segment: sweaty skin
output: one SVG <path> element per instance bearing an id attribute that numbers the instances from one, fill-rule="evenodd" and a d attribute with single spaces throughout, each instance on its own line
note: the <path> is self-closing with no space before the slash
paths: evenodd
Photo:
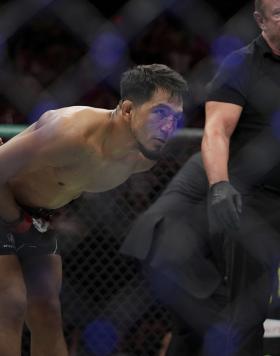
<path id="1" fill-rule="evenodd" d="M 41 207 L 51 209 L 62 207 L 72 200 L 80 196 L 82 192 L 101 192 L 112 189 L 127 180 L 131 174 L 147 170 L 153 166 L 155 162 L 144 157 L 138 148 L 138 140 L 146 147 L 152 150 L 160 151 L 173 130 L 170 122 L 159 123 L 153 119 L 153 109 L 161 104 L 168 105 L 174 112 L 181 113 L 183 104 L 171 100 L 167 92 L 158 90 L 150 101 L 138 107 L 132 106 L 130 101 L 124 102 L 114 110 L 109 110 L 76 106 L 45 112 L 38 121 L 5 144 L 0 147 L 0 189 L 0 199 L 6 202 L 0 205 L 0 216 L 7 221 L 14 221 L 18 204 L 33 207 Z M 12 199 L 7 199 L 6 194 L 11 194 Z M 8 189 L 4 190 L 5 185 Z"/>

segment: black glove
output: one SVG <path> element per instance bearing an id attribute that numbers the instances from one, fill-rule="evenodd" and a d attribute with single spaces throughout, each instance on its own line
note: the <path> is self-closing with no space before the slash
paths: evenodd
<path id="1" fill-rule="evenodd" d="M 209 190 L 208 197 L 208 215 L 210 232 L 215 233 L 222 232 L 230 230 L 237 230 L 240 225 L 240 215 L 242 211 L 242 198 L 240 193 L 227 181 L 221 181 L 212 185 Z"/>

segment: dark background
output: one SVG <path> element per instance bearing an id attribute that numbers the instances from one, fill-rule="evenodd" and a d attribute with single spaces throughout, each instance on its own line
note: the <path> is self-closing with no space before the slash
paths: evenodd
<path id="1" fill-rule="evenodd" d="M 45 110 L 74 105 L 87 105 L 112 109 L 117 105 L 119 98 L 119 80 L 122 72 L 135 64 L 164 63 L 181 73 L 189 82 L 191 94 L 185 101 L 186 126 L 191 130 L 173 148 L 169 157 L 162 159 L 151 172 L 135 175 L 119 188 L 102 194 L 86 194 L 65 211 L 65 220 L 71 228 L 68 232 L 59 236 L 64 264 L 64 276 L 62 294 L 63 317 L 65 334 L 72 356 L 150 356 L 158 355 L 162 339 L 170 327 L 170 316 L 151 295 L 137 263 L 119 254 L 118 249 L 134 219 L 156 199 L 179 168 L 200 145 L 201 130 L 194 135 L 192 129 L 202 129 L 204 122 L 204 110 L 205 88 L 223 59 L 231 51 L 250 42 L 259 33 L 253 18 L 253 1 L 183 0 L 137 0 L 123 1 L 65 0 L 35 0 L 5 1 L 0 2 L 0 125 L 0 135 L 6 140 L 12 135 L 3 129 L 3 125 L 32 124 Z M 29 333 L 25 330 L 23 342 L 23 356 L 29 355 Z M 278 340 L 266 350 L 279 356 Z M 278 313 L 276 304 L 274 315 Z"/>

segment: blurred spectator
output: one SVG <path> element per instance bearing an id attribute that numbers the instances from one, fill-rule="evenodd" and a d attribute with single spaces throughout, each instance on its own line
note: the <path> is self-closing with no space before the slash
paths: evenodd
<path id="1" fill-rule="evenodd" d="M 47 11 L 45 11 L 37 16 L 30 22 L 16 32 L 8 42 L 9 52 L 10 58 L 14 66 L 16 71 L 25 76 L 30 76 L 35 78 L 42 86 L 46 86 L 54 80 L 70 66 L 75 64 L 78 60 L 86 51 L 86 45 L 79 40 L 68 30 L 64 26 L 56 17 Z"/>
<path id="2" fill-rule="evenodd" d="M 80 99 L 80 104 L 83 105 L 98 107 L 103 107 L 109 109 L 118 105 L 119 95 L 111 88 L 105 83 L 99 83 L 101 84 L 95 86 Z"/>
<path id="3" fill-rule="evenodd" d="M 21 124 L 25 122 L 25 120 L 24 115 L 19 112 L 6 98 L 0 95 L 0 124 Z"/>
<path id="4" fill-rule="evenodd" d="M 132 58 L 139 63 L 144 63 L 159 62 L 167 64 L 179 72 L 183 75 L 187 75 L 191 67 L 198 61 L 207 55 L 208 49 L 206 42 L 185 29 L 180 21 L 174 16 L 167 12 L 165 12 L 154 20 L 150 26 L 146 29 L 132 45 L 131 52 Z"/>

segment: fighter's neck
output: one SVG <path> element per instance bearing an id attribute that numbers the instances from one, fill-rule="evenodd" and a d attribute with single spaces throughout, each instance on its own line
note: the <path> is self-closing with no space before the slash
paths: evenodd
<path id="1" fill-rule="evenodd" d="M 121 112 L 117 109 L 110 111 L 103 139 L 103 151 L 106 157 L 118 160 L 126 157 L 133 154 L 137 155 L 139 152 L 135 138 L 131 130 L 130 124 L 122 117 Z"/>

